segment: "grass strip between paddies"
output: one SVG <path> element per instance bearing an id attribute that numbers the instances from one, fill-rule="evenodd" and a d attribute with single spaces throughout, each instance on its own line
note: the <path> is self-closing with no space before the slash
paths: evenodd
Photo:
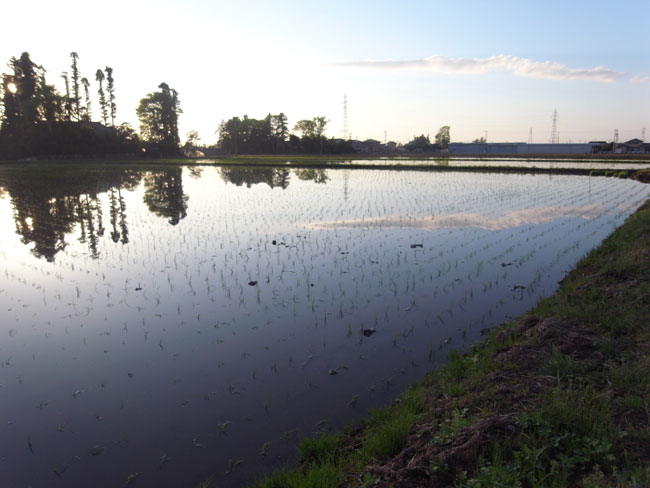
<path id="1" fill-rule="evenodd" d="M 279 470 L 254 483 L 255 488 L 306 487 L 494 487 L 641 487 L 650 486 L 650 289 L 650 200 L 569 273 L 554 296 L 541 301 L 529 314 L 491 331 L 485 341 L 473 347 L 468 354 L 450 353 L 447 364 L 404 392 L 400 399 L 384 409 L 374 410 L 363 424 L 339 433 L 328 433 L 301 441 L 297 468 Z"/>

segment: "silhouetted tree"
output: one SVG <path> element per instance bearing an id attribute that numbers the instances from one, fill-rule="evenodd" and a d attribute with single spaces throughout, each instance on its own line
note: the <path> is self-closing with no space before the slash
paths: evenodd
<path id="1" fill-rule="evenodd" d="M 41 68 L 39 87 L 38 86 L 39 97 L 41 101 L 41 111 L 42 117 L 45 121 L 49 130 L 51 130 L 53 123 L 60 120 L 62 116 L 62 98 L 56 91 L 55 87 L 46 83 L 45 76 L 45 70 Z"/>
<path id="2" fill-rule="evenodd" d="M 280 114 L 272 116 L 271 120 L 272 130 L 272 134 L 276 141 L 281 143 L 287 140 L 289 132 L 288 129 L 288 119 L 284 113 L 280 113 Z"/>
<path id="3" fill-rule="evenodd" d="M 20 106 L 17 94 L 18 90 L 18 82 L 16 76 L 4 74 L 3 77 L 3 112 L 1 128 L 5 132 L 15 132 L 18 128 L 21 118 L 21 113 Z"/>
<path id="4" fill-rule="evenodd" d="M 408 142 L 405 146 L 406 150 L 412 152 L 424 152 L 433 150 L 434 148 L 430 141 L 429 135 L 423 135 L 418 136 L 414 136 L 412 140 Z"/>
<path id="5" fill-rule="evenodd" d="M 443 149 L 447 148 L 450 142 L 450 126 L 446 125 L 441 127 L 435 137 L 435 143 Z"/>
<path id="6" fill-rule="evenodd" d="M 83 121 L 90 122 L 91 120 L 91 101 L 89 92 L 89 88 L 90 84 L 87 78 L 81 78 L 81 82 L 84 88 L 85 101 L 85 105 L 83 117 Z"/>
<path id="7" fill-rule="evenodd" d="M 39 122 L 46 120 L 48 125 L 58 117 L 60 110 L 59 98 L 53 87 L 45 83 L 44 69 L 31 61 L 29 54 L 25 52 L 18 58 L 11 58 L 9 65 L 14 73 L 2 75 L 2 117 L 0 125 L 0 156 L 16 156 L 33 154 L 34 148 L 34 143 L 40 131 Z"/>
<path id="8" fill-rule="evenodd" d="M 31 61 L 29 53 L 24 52 L 19 59 L 13 58 L 10 61 L 10 67 L 12 67 L 14 72 L 13 81 L 19 117 L 24 125 L 28 127 L 34 125 L 39 118 L 39 105 L 37 97 L 36 98 L 38 81 L 37 70 L 37 65 Z"/>
<path id="9" fill-rule="evenodd" d="M 180 141 L 178 131 L 178 115 L 182 112 L 176 90 L 172 89 L 164 82 L 159 85 L 160 91 L 151 93 L 141 100 L 136 111 L 140 122 L 140 132 L 144 139 L 151 144 L 157 145 L 163 154 L 176 154 L 178 150 Z"/>
<path id="10" fill-rule="evenodd" d="M 310 139 L 315 141 L 318 145 L 320 154 L 323 152 L 323 135 L 328 122 L 329 122 L 325 117 L 319 116 L 312 119 L 305 119 L 298 121 L 294 127 L 294 131 L 298 131 L 301 132 L 302 136 L 303 147 L 308 147 L 310 145 Z"/>
<path id="11" fill-rule="evenodd" d="M 219 140 L 218 145 L 229 154 L 233 154 L 237 155 L 239 152 L 238 141 L 239 143 L 239 132 L 241 124 L 239 117 L 234 117 L 226 121 L 221 122 L 218 130 L 219 134 Z"/>
<path id="12" fill-rule="evenodd" d="M 65 116 L 65 121 L 72 121 L 73 111 L 70 94 L 69 78 L 67 72 L 62 72 L 61 76 L 64 80 L 66 93 L 65 94 L 64 104 Z"/>
<path id="13" fill-rule="evenodd" d="M 308 137 L 312 138 L 315 137 L 315 123 L 313 119 L 304 119 L 298 121 L 295 125 L 293 130 L 301 133 L 302 137 Z"/>
<path id="14" fill-rule="evenodd" d="M 314 122 L 315 132 L 317 138 L 319 142 L 320 150 L 321 155 L 323 151 L 323 137 L 326 126 L 329 121 L 325 117 L 321 116 L 313 118 Z"/>
<path id="15" fill-rule="evenodd" d="M 72 105 L 74 117 L 76 121 L 81 121 L 81 107 L 80 100 L 81 102 L 80 91 L 80 83 L 78 65 L 78 55 L 76 52 L 72 52 L 70 55 L 72 59 L 72 66 L 71 64 L 72 74 L 71 76 L 72 80 L 72 86 L 73 90 Z"/>
<path id="16" fill-rule="evenodd" d="M 118 126 L 114 129 L 118 138 L 119 143 L 126 151 L 131 152 L 136 152 L 140 151 L 141 147 L 141 142 L 137 133 L 133 127 L 128 123 L 123 123 Z"/>
<path id="17" fill-rule="evenodd" d="M 108 109 L 107 105 L 106 96 L 103 87 L 103 83 L 105 79 L 104 73 L 100 68 L 96 72 L 96 80 L 99 85 L 98 91 L 102 123 L 107 126 L 108 114 Z"/>
<path id="18" fill-rule="evenodd" d="M 53 86 L 47 84 L 45 78 L 45 69 L 32 62 L 28 53 L 23 53 L 19 59 L 11 58 L 9 65 L 14 72 L 0 75 L 2 83 L 0 91 L 1 112 L 0 127 L 0 159 L 47 155 L 130 153 L 140 152 L 141 146 L 136 133 L 128 126 L 104 128 L 78 122 L 91 120 L 90 82 L 85 78 L 78 80 L 77 55 L 72 52 L 73 68 L 76 72 L 74 80 L 76 92 L 71 96 L 70 78 L 66 72 L 61 75 L 65 83 L 66 96 L 61 96 Z M 85 103 L 81 103 L 78 96 L 79 80 L 85 89 Z M 106 111 L 103 115 L 103 122 L 107 122 Z M 104 73 L 100 70 L 102 78 Z M 106 99 L 104 105 L 106 110 Z"/>
<path id="19" fill-rule="evenodd" d="M 191 150 L 195 148 L 200 140 L 199 134 L 197 130 L 192 130 L 187 133 L 187 138 L 183 149 L 187 149 Z"/>
<path id="20" fill-rule="evenodd" d="M 113 78 L 113 69 L 110 67 L 106 67 L 105 70 L 106 74 L 107 88 L 107 103 L 111 119 L 111 125 L 115 127 L 115 120 L 116 112 L 114 79 Z"/>

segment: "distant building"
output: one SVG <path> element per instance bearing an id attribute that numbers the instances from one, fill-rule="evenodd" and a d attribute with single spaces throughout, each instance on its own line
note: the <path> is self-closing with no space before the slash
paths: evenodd
<path id="1" fill-rule="evenodd" d="M 529 144 L 521 142 L 514 142 L 512 143 L 450 143 L 448 149 L 450 155 L 487 155 L 491 154 L 498 155 L 534 155 L 593 154 L 593 149 L 592 144 L 587 143 L 563 144 Z"/>
<path id="2" fill-rule="evenodd" d="M 592 147 L 593 154 L 598 154 L 606 152 L 611 150 L 611 144 L 606 142 L 607 141 L 589 141 L 589 143 Z"/>
<path id="3" fill-rule="evenodd" d="M 368 148 L 368 153 L 372 154 L 376 154 L 385 152 L 385 146 L 379 141 L 372 139 L 368 139 L 364 141 L 363 140 L 364 145 Z"/>
<path id="4" fill-rule="evenodd" d="M 372 139 L 368 139 L 364 141 L 352 140 L 350 143 L 355 151 L 360 154 L 381 154 L 386 153 L 386 146 L 379 141 Z"/>
<path id="5" fill-rule="evenodd" d="M 363 142 L 356 140 L 354 140 L 350 141 L 352 147 L 356 153 L 364 154 L 369 152 L 368 149 Z"/>
<path id="6" fill-rule="evenodd" d="M 650 144 L 645 144 L 641 139 L 635 138 L 621 144 L 617 144 L 616 148 L 616 152 L 621 152 L 629 154 L 642 154 L 648 152 Z"/>

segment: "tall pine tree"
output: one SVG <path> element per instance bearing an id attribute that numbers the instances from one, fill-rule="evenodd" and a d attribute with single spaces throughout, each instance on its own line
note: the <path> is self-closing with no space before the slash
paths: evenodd
<path id="1" fill-rule="evenodd" d="M 78 60 L 79 56 L 75 51 L 70 54 L 72 61 L 71 67 L 72 73 L 71 77 L 72 79 L 72 90 L 73 88 L 72 106 L 75 120 L 80 122 L 81 118 L 81 111 L 80 82 L 80 78 L 78 66 Z"/>
<path id="2" fill-rule="evenodd" d="M 64 101 L 65 121 L 72 121 L 73 111 L 73 107 L 72 100 L 70 96 L 70 90 L 68 72 L 63 72 L 60 76 L 64 79 L 65 87 L 65 97 Z"/>
<path id="3" fill-rule="evenodd" d="M 89 92 L 89 88 L 90 84 L 87 78 L 85 77 L 80 80 L 84 88 L 85 101 L 85 105 L 83 117 L 83 121 L 90 122 L 91 120 L 91 101 Z"/>
<path id="4" fill-rule="evenodd" d="M 114 79 L 113 78 L 113 69 L 110 67 L 106 67 L 105 70 L 106 74 L 107 88 L 107 95 L 108 93 L 107 102 L 108 107 L 110 114 L 111 120 L 111 124 L 114 128 L 115 124 L 115 120 L 116 112 Z"/>
<path id="5" fill-rule="evenodd" d="M 105 79 L 104 73 L 100 68 L 96 72 L 96 79 L 99 85 L 98 91 L 100 108 L 102 121 L 103 125 L 107 125 L 108 114 L 106 96 L 103 87 L 103 83 Z"/>

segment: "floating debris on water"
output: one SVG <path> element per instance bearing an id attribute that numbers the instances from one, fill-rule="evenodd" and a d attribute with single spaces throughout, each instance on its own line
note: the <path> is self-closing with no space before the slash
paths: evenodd
<path id="1" fill-rule="evenodd" d="M 94 456 L 98 456 L 105 452 L 105 447 L 97 445 L 92 448 L 91 447 L 90 454 Z"/>
<path id="2" fill-rule="evenodd" d="M 232 474 L 235 470 L 243 461 L 244 460 L 240 460 L 234 461 L 230 458 L 228 462 L 229 464 L 228 469 L 223 473 L 227 475 L 228 475 Z"/>
<path id="3" fill-rule="evenodd" d="M 138 472 L 128 475 L 125 481 L 125 486 L 131 485 L 137 478 L 143 474 L 142 472 Z"/>

